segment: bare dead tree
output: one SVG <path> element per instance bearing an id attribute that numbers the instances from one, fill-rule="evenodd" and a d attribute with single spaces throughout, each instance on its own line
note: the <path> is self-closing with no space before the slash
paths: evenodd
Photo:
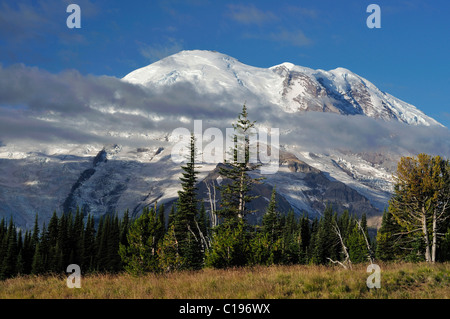
<path id="1" fill-rule="evenodd" d="M 361 225 L 361 223 L 358 219 L 357 222 L 358 226 L 364 237 L 367 247 L 368 252 L 368 256 L 367 257 L 371 264 L 373 264 L 374 258 L 373 250 L 372 249 L 368 239 L 364 230 Z"/>
<path id="2" fill-rule="evenodd" d="M 209 237 L 204 235 L 199 226 L 197 221 L 195 219 L 195 223 L 200 236 L 201 241 L 203 250 L 205 251 L 209 249 L 210 247 L 210 241 Z"/>
<path id="3" fill-rule="evenodd" d="M 211 227 L 214 227 L 218 225 L 218 219 L 216 211 L 216 186 L 215 188 L 214 183 L 213 181 L 211 186 L 208 182 L 204 181 L 205 184 L 208 191 L 208 195 L 210 204 L 210 210 L 209 214 L 210 214 Z M 211 193 L 211 187 L 213 191 Z"/>
<path id="4" fill-rule="evenodd" d="M 338 237 L 342 248 L 342 252 L 344 253 L 345 257 L 344 261 L 342 262 L 335 260 L 337 261 L 332 260 L 331 258 L 327 257 L 327 259 L 333 263 L 336 263 L 340 265 L 345 269 L 352 269 L 352 265 L 350 257 L 348 252 L 348 248 L 345 246 L 341 232 L 338 225 L 337 226 L 336 220 L 333 226 L 332 226 L 334 231 Z"/>

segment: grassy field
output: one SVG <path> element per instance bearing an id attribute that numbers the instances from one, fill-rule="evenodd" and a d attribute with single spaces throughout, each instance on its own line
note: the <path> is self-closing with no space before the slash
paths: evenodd
<path id="1" fill-rule="evenodd" d="M 124 273 L 113 275 L 103 274 L 82 276 L 80 288 L 69 289 L 66 284 L 67 276 L 24 276 L 0 282 L 0 299 L 16 298 L 56 299 L 65 298 L 81 298 L 85 299 L 110 298 L 166 298 L 171 299 L 186 298 L 190 299 L 213 298 L 245 298 L 260 299 L 283 298 L 389 298 L 398 299 L 421 298 L 450 299 L 450 263 L 432 265 L 423 263 L 414 264 L 401 263 L 399 264 L 379 264 L 381 268 L 381 288 L 367 288 L 366 281 L 370 274 L 366 272 L 367 265 L 357 265 L 351 270 L 346 270 L 337 266 L 312 266 L 306 265 L 259 267 L 222 270 L 207 269 L 196 272 L 184 272 L 136 277 Z"/>

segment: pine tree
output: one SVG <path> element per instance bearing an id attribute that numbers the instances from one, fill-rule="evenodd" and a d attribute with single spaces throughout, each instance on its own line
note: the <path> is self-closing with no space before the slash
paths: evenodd
<path id="1" fill-rule="evenodd" d="M 336 249 L 337 240 L 336 239 L 336 235 L 333 229 L 333 224 L 335 223 L 335 219 L 333 216 L 333 212 L 331 206 L 327 206 L 323 213 L 323 217 L 320 219 L 318 229 L 316 234 L 314 251 L 313 252 L 313 263 L 324 264 L 328 263 L 329 259 L 337 260 Z"/>
<path id="2" fill-rule="evenodd" d="M 376 258 L 383 261 L 387 261 L 394 260 L 401 257 L 402 253 L 397 241 L 398 235 L 401 231 L 401 227 L 395 220 L 391 213 L 385 209 L 383 213 L 381 226 L 377 233 L 376 241 L 377 240 Z"/>
<path id="3" fill-rule="evenodd" d="M 246 224 L 241 218 L 237 222 L 229 221 L 229 220 L 217 226 L 213 231 L 211 243 L 211 247 L 206 254 L 205 265 L 216 268 L 224 268 L 245 266 L 249 261 L 249 256 L 250 248 L 246 230 Z"/>
<path id="4" fill-rule="evenodd" d="M 130 226 L 127 238 L 128 245 L 127 246 L 120 244 L 119 247 L 119 254 L 122 260 L 125 270 L 133 274 L 142 274 L 148 272 L 156 272 L 160 271 L 157 250 L 157 244 L 155 241 L 155 234 L 157 222 L 156 215 L 154 209 L 144 208 L 142 213 Z"/>
<path id="5" fill-rule="evenodd" d="M 47 271 L 54 272 L 61 271 L 63 261 L 61 255 L 62 257 L 62 247 L 60 242 L 58 242 L 59 230 L 59 220 L 55 210 L 54 211 L 47 228 L 48 252 L 48 267 Z"/>
<path id="6" fill-rule="evenodd" d="M 166 228 L 170 228 L 170 227 L 173 223 L 174 222 L 176 211 L 175 213 L 175 208 L 177 204 L 176 202 L 171 205 L 171 209 L 168 216 L 168 227 Z"/>
<path id="7" fill-rule="evenodd" d="M 159 207 L 157 216 L 156 237 L 156 242 L 158 242 L 163 239 L 165 232 L 166 234 L 165 212 L 164 204 L 161 204 Z"/>
<path id="8" fill-rule="evenodd" d="M 249 259 L 248 263 L 251 265 L 269 265 L 273 264 L 273 243 L 269 232 L 257 232 L 250 241 L 249 246 L 250 253 L 249 255 Z"/>
<path id="9" fill-rule="evenodd" d="M 84 247 L 84 243 L 83 239 L 84 233 L 84 221 L 83 223 L 84 216 L 83 212 L 79 209 L 77 209 L 74 221 L 72 225 L 70 236 L 71 236 L 71 249 L 73 253 L 72 258 L 69 262 L 69 264 L 77 264 L 81 266 L 83 261 Z"/>
<path id="10" fill-rule="evenodd" d="M 295 264 L 301 262 L 305 263 L 305 257 L 302 253 L 302 241 L 301 224 L 297 220 L 294 214 L 294 210 L 290 210 L 287 215 L 284 219 L 284 224 L 282 221 L 282 229 L 281 233 L 282 243 L 282 251 L 281 262 L 285 264 Z M 308 237 L 307 244 L 310 242 Z"/>
<path id="11" fill-rule="evenodd" d="M 179 253 L 184 262 L 183 268 L 188 269 L 201 269 L 204 259 L 204 253 L 197 221 L 198 209 L 197 210 L 198 201 L 196 191 L 197 175 L 198 173 L 195 168 L 195 156 L 196 154 L 194 133 L 191 137 L 189 148 L 189 157 L 185 165 L 181 167 L 183 171 L 180 178 L 182 190 L 178 191 L 177 211 L 174 220 L 174 224 L 175 234 L 178 241 L 178 245 Z"/>
<path id="12" fill-rule="evenodd" d="M 106 215 L 101 217 L 99 224 L 99 230 L 96 241 L 97 242 L 96 263 L 96 269 L 100 271 L 109 270 L 109 262 L 110 246 L 109 242 L 112 225 L 111 224 L 111 220 L 110 216 Z"/>
<path id="13" fill-rule="evenodd" d="M 304 214 L 300 221 L 300 236 L 301 240 L 300 249 L 300 262 L 303 263 L 307 263 L 309 259 L 310 248 L 311 244 L 311 228 L 309 220 L 307 216 L 305 215 Z"/>
<path id="14" fill-rule="evenodd" d="M 349 235 L 346 241 L 346 244 L 348 248 L 348 252 L 352 263 L 361 263 L 367 261 L 368 253 L 366 243 L 363 235 L 358 225 L 355 225 L 352 231 Z"/>
<path id="15" fill-rule="evenodd" d="M 37 215 L 36 213 L 35 218 L 34 226 L 31 239 L 31 244 L 33 251 L 35 250 L 36 246 L 37 245 L 39 241 L 40 233 L 38 221 L 38 213 Z"/>
<path id="16" fill-rule="evenodd" d="M 262 222 L 263 232 L 269 234 L 270 241 L 273 243 L 279 238 L 281 234 L 281 230 L 280 215 L 276 208 L 276 188 L 274 187 L 272 191 L 271 198 L 269 202 L 267 210 L 263 217 Z"/>
<path id="17" fill-rule="evenodd" d="M 248 118 L 246 105 L 244 103 L 242 111 L 239 115 L 236 124 L 233 124 L 234 132 L 233 138 L 234 144 L 231 153 L 233 159 L 230 161 L 225 161 L 225 165 L 219 167 L 219 173 L 226 181 L 219 187 L 221 195 L 221 200 L 220 209 L 218 213 L 221 217 L 227 219 L 232 218 L 242 218 L 250 212 L 246 204 L 259 196 L 250 196 L 250 192 L 252 185 L 258 182 L 262 178 L 252 179 L 247 172 L 258 166 L 250 167 L 250 137 L 254 132 L 255 122 L 251 122 Z"/>
<path id="18" fill-rule="evenodd" d="M 31 231 L 26 230 L 23 243 L 22 260 L 23 258 L 23 274 L 30 274 L 32 265 L 33 258 L 35 247 L 33 246 L 32 239 L 32 235 Z"/>
<path id="19" fill-rule="evenodd" d="M 179 254 L 179 250 L 178 243 L 175 232 L 175 227 L 172 223 L 161 241 L 158 246 L 158 265 L 160 269 L 164 272 L 176 271 L 181 269 L 185 263 L 182 256 Z"/>
<path id="20" fill-rule="evenodd" d="M 35 250 L 33 258 L 31 274 L 43 274 L 49 272 L 49 261 L 48 259 L 50 247 L 49 246 L 48 234 L 45 223 L 44 224 L 39 239 L 36 241 Z M 33 238 L 36 233 L 36 229 L 37 227 L 35 227 L 35 232 L 33 232 Z"/>
<path id="21" fill-rule="evenodd" d="M 7 228 L 4 218 L 2 218 L 2 220 L 0 222 L 0 278 L 1 280 L 2 268 L 3 262 L 6 256 L 6 254 L 8 246 L 7 242 L 8 238 L 7 233 Z"/>
<path id="22" fill-rule="evenodd" d="M 120 242 L 121 244 L 126 246 L 127 244 L 127 235 L 130 225 L 129 211 L 127 210 L 126 210 L 123 217 L 121 221 L 120 228 Z"/>
<path id="23" fill-rule="evenodd" d="M 62 214 L 59 219 L 58 228 L 58 232 L 57 245 L 58 249 L 56 252 L 56 258 L 61 261 L 59 266 L 63 267 L 69 265 L 70 252 L 71 248 L 70 237 L 69 230 L 70 232 L 70 224 L 69 220 L 72 218 L 72 214 L 71 213 L 67 214 Z M 49 250 L 52 248 L 51 243 L 47 240 L 48 241 L 47 245 Z M 47 236 L 48 239 L 48 233 Z"/>
<path id="24" fill-rule="evenodd" d="M 17 231 L 12 219 L 11 217 L 6 236 L 6 253 L 0 268 L 0 279 L 9 278 L 14 277 L 17 273 L 17 264 L 18 252 Z"/>
<path id="25" fill-rule="evenodd" d="M 117 214 L 114 217 L 110 216 L 110 223 L 108 232 L 107 236 L 106 259 L 105 264 L 103 268 L 110 272 L 117 272 L 121 267 L 121 261 L 119 253 L 120 235 L 119 222 Z"/>
<path id="26" fill-rule="evenodd" d="M 209 226 L 210 224 L 207 216 L 206 211 L 205 205 L 203 199 L 201 201 L 200 210 L 196 219 L 198 223 L 199 228 L 203 235 L 203 236 L 208 237 L 209 235 Z"/>
<path id="27" fill-rule="evenodd" d="M 84 246 L 83 253 L 83 258 L 82 269 L 85 269 L 86 271 L 90 271 L 94 270 L 95 266 L 95 258 L 96 254 L 95 237 L 96 239 L 95 233 L 96 233 L 94 220 L 93 216 L 89 214 L 87 218 L 86 227 L 85 226 L 84 236 L 83 241 L 84 239 L 83 248 Z"/>

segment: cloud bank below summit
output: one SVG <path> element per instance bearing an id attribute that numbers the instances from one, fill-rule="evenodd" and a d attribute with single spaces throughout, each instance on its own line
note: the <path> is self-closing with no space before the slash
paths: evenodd
<path id="1" fill-rule="evenodd" d="M 0 65 L 0 147 L 23 140 L 46 143 L 116 143 L 143 146 L 150 142 L 148 135 L 168 133 L 179 126 L 193 129 L 193 119 L 203 120 L 203 128 L 216 127 L 222 130 L 231 126 L 245 101 L 249 109 L 250 118 L 263 126 L 280 128 L 280 143 L 300 146 L 311 152 L 337 148 L 355 152 L 374 151 L 388 148 L 413 153 L 423 152 L 450 156 L 450 131 L 443 127 L 412 126 L 394 121 L 384 121 L 362 116 L 346 116 L 329 113 L 310 112 L 293 114 L 284 112 L 276 105 L 269 104 L 255 95 L 232 96 L 222 91 L 215 94 L 200 94 L 190 83 L 177 83 L 171 86 L 158 89 L 149 89 L 139 85 L 133 85 L 115 77 L 83 75 L 74 69 L 55 74 L 36 68 L 19 64 L 5 68 Z"/>

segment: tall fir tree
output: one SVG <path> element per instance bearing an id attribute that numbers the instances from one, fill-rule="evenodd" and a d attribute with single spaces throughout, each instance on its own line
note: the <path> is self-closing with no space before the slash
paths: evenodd
<path id="1" fill-rule="evenodd" d="M 17 231 L 12 219 L 11 217 L 7 231 L 6 236 L 6 242 L 5 244 L 6 248 L 5 255 L 3 259 L 2 265 L 0 265 L 0 278 L 11 278 L 17 274 L 17 266 L 16 268 L 18 255 L 17 236 Z"/>
<path id="2" fill-rule="evenodd" d="M 313 262 L 319 264 L 325 264 L 329 262 L 329 258 L 336 260 L 338 256 L 336 256 L 335 245 L 337 244 L 336 237 L 335 233 L 333 229 L 333 224 L 335 220 L 333 214 L 332 208 L 329 204 L 324 211 L 323 216 L 320 220 L 317 231 L 315 235 L 314 247 L 313 254 Z"/>
<path id="3" fill-rule="evenodd" d="M 246 105 L 244 104 L 241 112 L 235 124 L 233 124 L 234 134 L 232 137 L 234 144 L 230 152 L 232 160 L 226 160 L 224 164 L 226 164 L 219 167 L 219 173 L 226 181 L 219 187 L 221 196 L 220 210 L 217 213 L 223 218 L 242 218 L 247 214 L 251 212 L 248 208 L 248 203 L 258 197 L 249 195 L 253 184 L 257 183 L 261 178 L 252 179 L 248 174 L 249 171 L 257 167 L 257 165 L 250 166 L 250 143 L 251 137 L 255 132 L 255 122 L 249 121 Z"/>
<path id="4" fill-rule="evenodd" d="M 178 193 L 177 209 L 174 219 L 174 229 L 178 244 L 179 253 L 184 263 L 182 268 L 189 269 L 199 269 L 203 266 L 204 258 L 204 252 L 201 240 L 198 223 L 196 219 L 198 214 L 198 207 L 197 190 L 196 186 L 198 173 L 196 169 L 195 159 L 197 151 L 195 147 L 195 137 L 192 132 L 189 147 L 189 156 L 184 166 L 181 166 L 182 170 L 181 185 L 182 189 Z"/>

